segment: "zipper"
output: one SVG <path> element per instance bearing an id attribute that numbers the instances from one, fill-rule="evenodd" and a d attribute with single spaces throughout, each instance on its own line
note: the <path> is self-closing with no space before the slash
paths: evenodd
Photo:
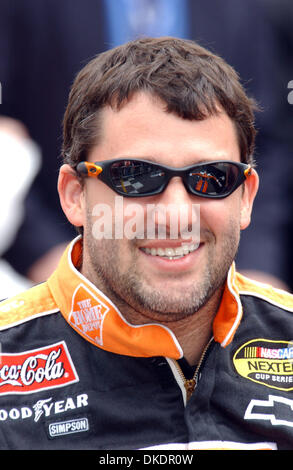
<path id="1" fill-rule="evenodd" d="M 214 338 L 212 337 L 207 344 L 204 349 L 202 353 L 194 374 L 191 379 L 186 379 L 181 368 L 176 360 L 172 360 L 172 363 L 175 367 L 175 371 L 171 364 L 171 368 L 173 371 L 176 379 L 179 378 L 179 385 L 181 389 L 185 391 L 186 403 L 190 399 L 197 385 L 198 381 L 199 373 L 200 369 L 209 347 Z"/>

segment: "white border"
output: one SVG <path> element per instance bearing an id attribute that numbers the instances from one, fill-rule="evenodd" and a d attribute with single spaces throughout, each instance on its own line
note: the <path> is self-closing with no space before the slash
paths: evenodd
<path id="1" fill-rule="evenodd" d="M 10 328 L 14 327 L 32 320 L 36 318 L 60 312 L 60 309 L 58 308 L 55 309 L 46 311 L 37 313 L 38 314 L 34 314 L 25 317 L 12 323 L 7 324 L 3 326 L 0 326 L 0 331 L 3 331 Z M 9 311 L 6 313 L 9 314 Z"/>
<path id="2" fill-rule="evenodd" d="M 222 441 L 218 440 L 216 441 L 195 441 L 188 443 L 173 443 L 157 445 L 140 449 L 141 450 L 212 450 L 216 449 L 229 450 L 261 450 L 265 449 L 272 450 L 277 450 L 277 445 L 273 442 L 267 442 L 245 443 L 238 442 L 232 441 Z"/>
<path id="3" fill-rule="evenodd" d="M 167 357 L 164 359 L 166 359 L 173 373 L 175 379 L 177 383 L 181 390 L 183 398 L 184 406 L 186 406 L 187 402 L 187 394 L 182 377 L 181 377 L 175 364 L 174 363 L 175 360 L 174 360 Z"/>
<path id="4" fill-rule="evenodd" d="M 239 291 L 239 295 L 253 296 L 261 299 L 277 307 L 290 312 L 293 312 L 293 307 L 291 307 L 291 308 L 281 303 L 279 303 L 271 299 L 271 298 L 256 292 L 252 291 L 248 291 L 242 290 L 244 291 Z M 278 292 L 278 289 L 276 289 L 272 287 L 273 290 Z M 290 296 L 290 294 L 289 292 L 285 292 L 286 294 Z M 280 291 L 281 294 L 284 291 Z M 267 289 L 267 287 L 269 286 L 265 285 Z"/>
<path id="5" fill-rule="evenodd" d="M 234 265 L 231 266 L 227 278 L 227 285 L 229 290 L 235 299 L 237 303 L 238 309 L 237 315 L 232 326 L 229 331 L 224 340 L 222 341 L 221 346 L 224 347 L 226 346 L 230 339 L 234 334 L 242 317 L 243 311 L 241 301 L 239 295 L 234 289 L 231 282 L 232 272 L 232 268 L 234 271 Z M 233 279 L 234 281 L 235 276 L 235 272 L 232 274 L 234 274 Z"/>

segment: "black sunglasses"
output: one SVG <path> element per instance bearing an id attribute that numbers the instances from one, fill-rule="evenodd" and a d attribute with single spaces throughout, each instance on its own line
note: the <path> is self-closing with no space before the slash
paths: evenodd
<path id="1" fill-rule="evenodd" d="M 228 196 L 240 186 L 251 172 L 251 166 L 243 163 L 231 161 L 215 161 L 197 164 L 181 168 L 176 168 L 158 164 L 146 160 L 134 159 L 117 159 L 93 163 L 87 162 L 81 162 L 77 165 L 76 170 L 80 176 L 84 176 L 97 177 L 117 193 L 125 197 L 142 197 L 156 195 L 164 191 L 169 182 L 172 177 L 179 176 L 182 178 L 186 190 L 190 193 L 201 197 L 210 198 L 224 198 Z"/>

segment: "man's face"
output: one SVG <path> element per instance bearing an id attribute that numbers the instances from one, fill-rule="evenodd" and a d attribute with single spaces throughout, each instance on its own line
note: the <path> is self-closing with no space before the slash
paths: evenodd
<path id="1" fill-rule="evenodd" d="M 184 256 L 171 260 L 164 256 L 158 256 L 158 249 L 179 248 L 183 243 L 188 245 L 188 240 L 177 239 L 153 240 L 145 238 L 133 239 L 126 238 L 97 240 L 93 230 L 96 219 L 92 214 L 95 206 L 102 203 L 110 206 L 114 212 L 116 193 L 102 182 L 95 178 L 86 178 L 82 204 L 84 216 L 84 247 L 82 273 L 113 300 L 125 306 L 124 313 L 127 312 L 127 306 L 146 317 L 148 321 L 172 321 L 181 319 L 193 314 L 221 289 L 237 250 L 241 229 L 248 225 L 248 217 L 243 217 L 243 208 L 250 213 L 251 203 L 247 191 L 240 187 L 225 199 L 206 199 L 190 194 L 186 190 L 180 177 L 174 177 L 162 194 L 140 198 L 123 198 L 124 210 L 131 204 L 135 203 L 141 206 L 146 215 L 148 204 L 162 204 L 166 207 L 170 204 L 186 205 L 190 208 L 195 204 L 200 204 L 200 243 L 197 249 Z M 93 162 L 125 157 L 152 160 L 158 163 L 174 167 L 182 167 L 202 162 L 217 160 L 229 160 L 240 161 L 239 145 L 233 123 L 224 112 L 201 121 L 184 120 L 174 114 L 166 113 L 161 102 L 145 94 L 138 94 L 118 112 L 108 107 L 102 111 L 102 139 L 91 151 L 87 161 Z"/>

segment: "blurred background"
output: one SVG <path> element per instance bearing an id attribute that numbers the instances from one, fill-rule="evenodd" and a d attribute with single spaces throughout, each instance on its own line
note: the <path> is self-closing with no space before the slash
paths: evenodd
<path id="1" fill-rule="evenodd" d="M 98 53 L 137 37 L 170 35 L 195 40 L 221 56 L 236 69 L 248 94 L 256 99 L 263 110 L 256 117 L 258 133 L 255 157 L 261 181 L 250 228 L 243 232 L 237 260 L 237 269 L 257 279 L 289 290 L 293 290 L 292 237 L 293 164 L 292 160 L 293 142 L 292 118 L 293 114 L 293 0 L 0 0 L 0 196 L 0 298 L 5 298 L 29 286 L 44 281 L 54 269 L 65 246 L 76 234 L 65 218 L 60 207 L 57 191 L 58 170 L 61 164 L 62 120 L 70 87 L 77 72 Z"/>

